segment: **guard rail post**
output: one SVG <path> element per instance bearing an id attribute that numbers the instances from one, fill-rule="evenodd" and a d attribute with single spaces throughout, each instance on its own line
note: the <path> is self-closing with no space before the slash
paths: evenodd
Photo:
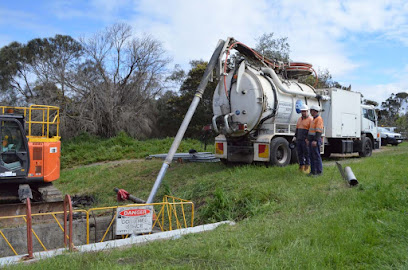
<path id="1" fill-rule="evenodd" d="M 67 239 L 69 242 L 69 250 L 72 251 L 73 247 L 72 233 L 73 225 L 73 221 L 72 204 L 70 196 L 67 194 L 64 199 L 64 242 L 65 248 L 67 245 Z M 67 233 L 67 206 L 68 204 L 69 218 L 69 236 Z"/>
<path id="2" fill-rule="evenodd" d="M 28 255 L 23 258 L 26 259 L 32 259 L 34 258 L 33 253 L 33 249 L 32 230 L 32 224 L 31 207 L 31 203 L 30 198 L 27 198 L 26 201 L 26 215 L 27 239 L 27 245 Z"/>

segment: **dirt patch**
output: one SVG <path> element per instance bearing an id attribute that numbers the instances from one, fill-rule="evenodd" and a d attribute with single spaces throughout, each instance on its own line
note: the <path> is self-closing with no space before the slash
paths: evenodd
<path id="1" fill-rule="evenodd" d="M 137 162 L 142 162 L 146 160 L 144 159 L 132 159 L 128 160 L 124 160 L 108 161 L 99 162 L 86 165 L 76 166 L 71 168 L 67 168 L 63 170 L 70 170 L 80 168 L 92 167 L 96 166 L 107 165 L 111 167 L 113 167 L 124 164 L 132 163 Z"/>
<path id="2" fill-rule="evenodd" d="M 364 158 L 360 158 L 358 153 L 354 153 L 350 154 L 333 154 L 329 157 L 331 158 L 324 158 L 323 161 L 323 166 L 334 166 L 336 161 L 342 161 L 347 160 L 348 163 L 356 163 L 360 162 L 364 160 Z M 390 150 L 390 148 L 381 147 L 383 148 L 379 149 L 373 150 L 373 155 L 375 155 Z"/>

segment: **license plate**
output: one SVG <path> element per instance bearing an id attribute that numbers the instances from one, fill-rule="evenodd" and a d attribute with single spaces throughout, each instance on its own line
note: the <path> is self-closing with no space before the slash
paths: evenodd
<path id="1" fill-rule="evenodd" d="M 397 140 L 398 143 L 402 143 L 402 140 Z"/>

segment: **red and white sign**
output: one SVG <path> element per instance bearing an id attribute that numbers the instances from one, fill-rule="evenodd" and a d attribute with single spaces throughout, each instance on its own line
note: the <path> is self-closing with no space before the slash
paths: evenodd
<path id="1" fill-rule="evenodd" d="M 116 235 L 139 234 L 144 233 L 148 233 L 152 231 L 153 219 L 153 206 L 140 206 L 138 207 L 120 207 L 117 209 L 116 222 Z"/>
<path id="2" fill-rule="evenodd" d="M 130 210 L 125 210 L 120 212 L 119 214 L 122 216 L 127 217 L 142 216 L 146 215 L 150 213 L 150 210 L 146 209 L 132 209 Z"/>

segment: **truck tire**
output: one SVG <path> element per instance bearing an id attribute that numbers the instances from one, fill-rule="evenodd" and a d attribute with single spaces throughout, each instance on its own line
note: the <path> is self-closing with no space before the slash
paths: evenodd
<path id="1" fill-rule="evenodd" d="M 362 148 L 360 152 L 359 151 L 359 156 L 362 157 L 368 157 L 372 155 L 372 143 L 370 138 L 364 136 L 363 138 L 362 136 Z"/>
<path id="2" fill-rule="evenodd" d="M 291 159 L 291 149 L 289 148 L 289 144 L 287 140 L 286 139 L 281 137 L 276 137 L 278 138 L 274 138 L 271 142 L 270 149 L 270 164 L 273 165 L 281 167 L 287 166 L 290 163 Z"/>

